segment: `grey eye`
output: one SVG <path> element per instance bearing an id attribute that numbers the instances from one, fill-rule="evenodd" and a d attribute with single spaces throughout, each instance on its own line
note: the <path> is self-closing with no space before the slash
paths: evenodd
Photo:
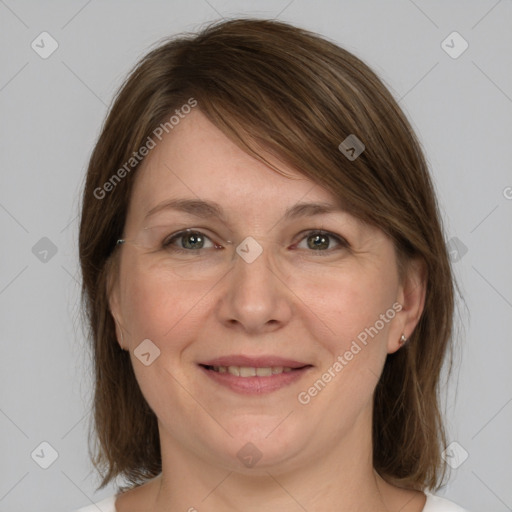
<path id="1" fill-rule="evenodd" d="M 206 241 L 210 242 L 210 247 L 214 246 L 208 237 L 202 233 L 197 231 L 190 231 L 186 230 L 175 234 L 164 240 L 162 244 L 164 248 L 180 251 L 180 250 L 189 251 L 199 250 L 205 248 Z M 180 238 L 181 242 L 176 243 Z"/>
<path id="2" fill-rule="evenodd" d="M 349 246 L 348 242 L 340 236 L 330 233 L 316 230 L 316 231 L 307 232 L 296 247 L 308 249 L 319 252 L 331 252 L 327 249 L 338 247 L 339 248 L 348 248 Z M 307 247 L 301 246 L 302 242 L 306 240 Z M 335 242 L 333 247 L 332 239 Z"/>

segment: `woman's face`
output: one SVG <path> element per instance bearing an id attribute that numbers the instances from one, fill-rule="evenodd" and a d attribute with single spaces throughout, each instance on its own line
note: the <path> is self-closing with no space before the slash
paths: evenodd
<path id="1" fill-rule="evenodd" d="M 120 343 L 129 350 L 135 374 L 146 399 L 158 418 L 162 446 L 175 446 L 212 464 L 240 471 L 256 463 L 255 468 L 298 467 L 341 447 L 348 449 L 367 442 L 371 427 L 372 395 L 388 353 L 397 350 L 401 334 L 411 334 L 422 308 L 422 290 L 410 278 L 400 282 L 393 243 L 379 230 L 338 209 L 336 197 L 289 167 L 279 166 L 294 179 L 286 178 L 240 150 L 197 109 L 182 120 L 148 155 L 135 181 L 124 233 L 127 243 L 119 247 L 119 264 L 110 301 Z M 199 202 L 217 203 L 219 217 Z M 328 214 L 306 204 L 316 203 L 333 209 Z M 170 202 L 179 200 L 189 210 L 173 208 Z M 193 233 L 171 236 L 188 228 Z"/>

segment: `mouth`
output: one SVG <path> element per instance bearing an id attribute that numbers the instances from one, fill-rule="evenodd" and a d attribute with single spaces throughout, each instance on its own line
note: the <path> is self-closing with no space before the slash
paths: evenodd
<path id="1" fill-rule="evenodd" d="M 313 365 L 280 358 L 249 358 L 241 356 L 239 357 L 221 358 L 203 363 L 198 365 L 204 374 L 216 383 L 233 391 L 244 394 L 262 394 L 276 391 L 299 380 L 311 369 Z"/>
<path id="2" fill-rule="evenodd" d="M 269 377 L 273 375 L 277 375 L 303 369 L 312 365 L 306 365 L 301 367 L 295 368 L 282 366 L 264 367 L 233 366 L 222 366 L 200 365 L 206 369 L 219 373 L 224 374 L 228 373 L 237 377 L 247 378 L 252 377 Z"/>

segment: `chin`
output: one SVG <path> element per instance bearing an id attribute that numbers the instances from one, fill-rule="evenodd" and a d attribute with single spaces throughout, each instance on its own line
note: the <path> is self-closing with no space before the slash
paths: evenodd
<path id="1" fill-rule="evenodd" d="M 258 421 L 253 418 L 239 422 L 231 422 L 227 429 L 233 437 L 229 440 L 224 452 L 229 454 L 229 459 L 225 461 L 231 470 L 245 474 L 254 474 L 268 475 L 268 471 L 282 471 L 291 469 L 299 453 L 304 457 L 304 453 L 310 443 L 311 436 L 304 432 L 297 431 L 297 426 L 292 423 L 292 415 L 283 421 L 286 415 L 277 419 L 273 417 L 266 417 Z"/>

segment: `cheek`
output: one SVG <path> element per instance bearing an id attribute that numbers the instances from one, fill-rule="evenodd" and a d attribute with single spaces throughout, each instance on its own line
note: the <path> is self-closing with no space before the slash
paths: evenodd
<path id="1" fill-rule="evenodd" d="M 304 386 L 297 398 L 300 404 L 305 404 L 320 415 L 329 410 L 332 418 L 341 428 L 351 423 L 370 404 L 387 355 L 387 339 L 389 328 L 394 317 L 393 295 L 384 283 L 374 283 L 371 279 L 365 280 L 363 275 L 358 279 L 341 278 L 333 282 L 339 291 L 324 294 L 318 304 L 318 312 L 322 314 L 322 319 L 329 327 L 328 336 L 317 336 L 323 356 L 316 374 Z M 320 328 L 316 327 L 317 334 Z"/>
<path id="2" fill-rule="evenodd" d="M 124 285 L 122 291 L 122 311 L 126 326 L 134 341 L 147 338 L 152 339 L 159 345 L 165 345 L 167 339 L 178 340 L 177 334 L 185 328 L 190 329 L 194 324 L 194 319 L 200 309 L 198 304 L 211 286 L 204 282 L 183 280 L 170 273 L 161 272 L 155 272 L 140 263 L 127 258 L 125 266 L 121 275 L 121 279 Z"/>
<path id="3" fill-rule="evenodd" d="M 303 400 L 311 399 L 319 409 L 333 407 L 340 415 L 339 422 L 347 415 L 353 418 L 371 399 L 380 375 L 387 355 L 387 340 L 390 327 L 396 314 L 393 305 L 397 295 L 398 277 L 391 266 L 385 272 L 381 266 L 373 265 L 354 265 L 344 272 L 334 273 L 329 286 L 310 295 L 308 300 L 317 305 L 313 308 L 319 319 L 330 328 L 319 327 L 328 335 L 317 337 L 325 356 L 319 369 L 320 378 L 313 379 L 304 390 Z M 314 332 L 314 322 L 309 329 Z M 316 333 L 320 332 L 316 326 Z"/>
<path id="4" fill-rule="evenodd" d="M 201 308 L 195 306 L 208 289 L 204 283 L 179 281 L 173 277 L 152 272 L 141 265 L 127 259 L 125 271 L 121 276 L 123 284 L 122 312 L 129 338 L 130 354 L 132 364 L 140 389 L 153 410 L 165 415 L 168 410 L 182 410 L 187 414 L 193 414 L 194 402 L 178 383 L 187 381 L 186 369 L 182 363 L 182 353 L 196 336 L 194 329 L 198 330 L 201 324 L 198 320 L 198 314 Z M 137 356 L 137 347 L 147 338 L 157 347 L 157 351 L 149 344 L 150 364 L 146 365 Z M 174 418 L 172 422 L 175 428 L 179 429 L 180 418 Z"/>
<path id="5" fill-rule="evenodd" d="M 333 315 L 339 319 L 339 341 L 336 345 L 336 358 L 341 355 L 344 375 L 344 386 L 350 387 L 355 394 L 363 394 L 372 391 L 378 380 L 387 355 L 387 343 L 390 329 L 397 313 L 393 307 L 396 300 L 398 288 L 398 276 L 391 265 L 385 269 L 377 266 L 365 272 L 355 272 L 344 280 L 342 292 L 338 296 L 332 295 L 331 300 L 337 304 L 336 310 L 332 310 Z"/>
<path id="6" fill-rule="evenodd" d="M 325 325 L 329 334 L 327 338 L 331 349 L 341 350 L 348 349 L 352 340 L 359 338 L 364 341 L 365 335 L 370 329 L 373 335 L 370 339 L 385 338 L 391 322 L 395 315 L 392 306 L 396 298 L 397 286 L 397 277 L 391 269 L 384 273 L 379 267 L 359 267 L 355 266 L 345 272 L 333 273 L 328 286 L 309 288 L 308 292 L 304 294 L 304 303 L 312 308 L 318 317 Z M 377 336 L 375 332 L 375 326 L 378 332 Z"/>

